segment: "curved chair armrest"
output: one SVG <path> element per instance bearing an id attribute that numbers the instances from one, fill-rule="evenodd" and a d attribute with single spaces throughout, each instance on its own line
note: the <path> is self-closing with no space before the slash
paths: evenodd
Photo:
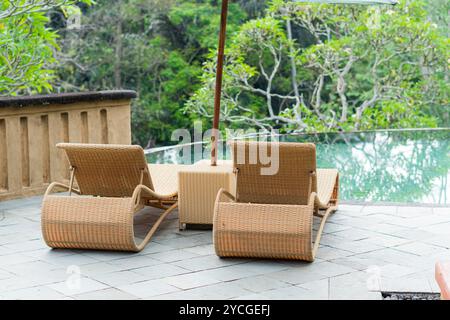
<path id="1" fill-rule="evenodd" d="M 330 211 L 330 213 L 331 213 L 337 210 L 337 206 L 336 204 L 332 205 L 326 204 L 322 202 L 316 193 L 312 193 L 310 199 L 310 203 L 308 204 L 312 204 L 314 207 L 314 215 L 320 217 L 324 217 L 325 214 L 320 213 L 321 210 L 326 212 Z"/>
<path id="2" fill-rule="evenodd" d="M 236 201 L 236 199 L 232 194 L 225 190 L 226 189 L 221 188 L 218 192 L 216 199 L 216 202 L 223 202 L 227 200 L 228 200 L 229 203 L 229 199 L 230 200 L 234 202 Z"/>
<path id="3" fill-rule="evenodd" d="M 319 198 L 318 194 L 315 194 L 315 197 L 314 204 L 316 208 L 316 209 L 320 210 L 318 209 L 324 210 L 328 209 L 329 206 L 325 203 Z"/>
<path id="4" fill-rule="evenodd" d="M 310 195 L 308 203 L 308 205 L 313 206 L 317 203 L 318 199 L 318 196 L 316 192 L 312 192 Z"/>
<path id="5" fill-rule="evenodd" d="M 67 185 L 57 182 L 52 182 L 48 187 L 44 195 L 44 197 L 48 196 L 56 187 L 59 187 L 65 189 L 69 191 L 70 189 L 71 188 Z M 77 194 L 79 194 L 81 193 L 80 190 L 73 188 L 72 187 L 72 191 Z"/>
<path id="6" fill-rule="evenodd" d="M 135 189 L 132 196 L 132 200 L 135 205 L 138 205 L 140 201 L 143 197 L 149 198 L 153 198 L 156 200 L 168 200 L 169 196 L 162 195 L 155 192 L 155 191 L 144 185 L 140 184 Z"/>

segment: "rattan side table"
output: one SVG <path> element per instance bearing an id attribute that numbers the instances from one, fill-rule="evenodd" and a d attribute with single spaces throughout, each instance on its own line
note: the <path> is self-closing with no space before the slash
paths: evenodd
<path id="1" fill-rule="evenodd" d="M 211 166 L 209 160 L 202 160 L 192 165 L 187 166 L 180 171 L 178 176 L 179 214 L 179 221 L 180 231 L 188 227 L 197 225 L 210 226 L 213 224 L 213 213 L 215 200 L 220 187 L 233 194 L 235 189 L 235 178 L 233 173 L 232 162 L 226 160 L 218 162 L 217 166 Z"/>

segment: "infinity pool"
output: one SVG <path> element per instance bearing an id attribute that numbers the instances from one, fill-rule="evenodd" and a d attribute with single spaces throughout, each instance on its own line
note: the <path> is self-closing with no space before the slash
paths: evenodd
<path id="1" fill-rule="evenodd" d="M 293 142 L 314 142 L 317 147 L 317 159 L 319 168 L 337 168 L 340 172 L 340 191 L 342 200 L 353 201 L 378 202 L 413 203 L 421 203 L 450 205 L 450 129 L 432 130 L 383 131 L 373 132 L 351 133 L 301 134 L 280 136 L 280 141 Z M 148 153 L 148 158 L 151 163 L 190 163 L 208 154 L 205 150 L 196 153 L 192 151 L 191 156 L 186 158 L 180 146 L 161 151 Z M 225 159 L 230 157 L 229 150 L 225 150 Z"/>

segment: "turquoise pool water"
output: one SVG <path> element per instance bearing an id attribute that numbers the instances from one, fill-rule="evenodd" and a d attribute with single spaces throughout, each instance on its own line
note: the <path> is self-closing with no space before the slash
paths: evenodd
<path id="1" fill-rule="evenodd" d="M 317 147 L 317 160 L 319 168 L 336 168 L 340 171 L 341 181 L 340 187 L 341 199 L 352 201 L 411 203 L 422 203 L 446 205 L 450 205 L 450 128 L 440 130 L 417 130 L 350 133 L 302 134 L 281 136 L 279 141 L 294 142 L 314 142 Z M 149 154 L 148 158 L 151 163 L 188 163 L 202 158 L 202 154 L 191 154 L 188 160 L 183 155 L 182 148 L 175 147 L 170 149 Z M 224 158 L 229 158 L 229 150 L 226 150 Z M 208 155 L 207 150 L 202 153 Z"/>

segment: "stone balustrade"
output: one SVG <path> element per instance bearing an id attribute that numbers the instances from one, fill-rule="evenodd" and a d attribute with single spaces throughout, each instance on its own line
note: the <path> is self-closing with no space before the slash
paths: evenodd
<path id="1" fill-rule="evenodd" d="M 122 91 L 108 91 L 44 95 L 13 97 L 0 97 L 0 200 L 29 196 L 43 193 L 50 182 L 55 181 L 63 181 L 68 179 L 68 163 L 62 151 L 57 149 L 55 145 L 60 142 L 102 143 L 109 144 L 131 144 L 130 102 L 137 94 L 133 91 L 120 90 Z"/>

